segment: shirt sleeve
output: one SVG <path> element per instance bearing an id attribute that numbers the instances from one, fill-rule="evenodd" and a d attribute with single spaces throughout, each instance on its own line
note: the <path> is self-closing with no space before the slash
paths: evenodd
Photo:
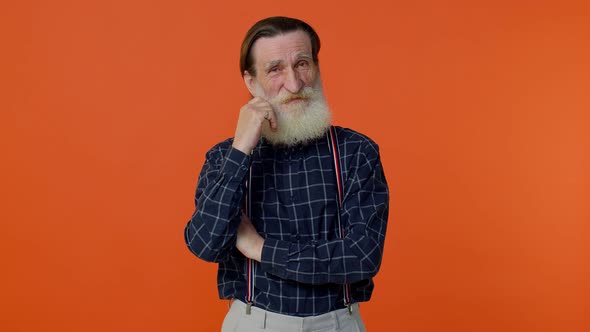
<path id="1" fill-rule="evenodd" d="M 222 261 L 229 256 L 235 244 L 237 231 L 240 221 L 240 210 L 244 194 L 244 181 L 249 169 L 250 157 L 237 149 L 233 149 L 227 141 L 216 146 L 207 153 L 205 162 L 199 177 L 195 198 L 195 211 L 186 226 L 184 234 L 186 244 L 191 252 L 205 261 L 216 262 Z"/>
<path id="2" fill-rule="evenodd" d="M 348 171 L 344 185 L 344 195 L 341 213 L 341 221 L 345 227 L 345 235 L 344 239 L 315 241 L 306 243 L 292 242 L 266 237 L 262 250 L 261 265 L 264 271 L 282 278 L 310 284 L 319 284 L 334 283 L 339 284 L 352 283 L 374 277 L 379 269 L 382 257 L 388 216 L 389 192 L 380 159 L 377 145 L 374 143 L 366 145 L 347 162 Z"/>

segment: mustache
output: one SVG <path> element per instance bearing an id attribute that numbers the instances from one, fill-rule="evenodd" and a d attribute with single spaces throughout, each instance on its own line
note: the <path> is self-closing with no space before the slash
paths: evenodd
<path id="1" fill-rule="evenodd" d="M 311 99 L 314 95 L 315 91 L 312 87 L 304 87 L 300 92 L 293 94 L 288 92 L 280 95 L 275 98 L 277 103 L 281 103 L 281 104 L 290 102 L 291 101 L 297 99 L 307 100 Z"/>

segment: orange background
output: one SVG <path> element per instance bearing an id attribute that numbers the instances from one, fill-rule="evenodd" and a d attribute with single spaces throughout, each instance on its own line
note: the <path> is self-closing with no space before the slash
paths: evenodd
<path id="1" fill-rule="evenodd" d="M 192 256 L 183 243 L 183 229 L 192 212 L 195 184 L 207 148 L 233 134 L 238 110 L 248 97 L 238 70 L 239 43 L 249 26 L 259 19 L 273 14 L 300 17 L 315 27 L 322 38 L 321 65 L 326 94 L 335 114 L 336 124 L 357 129 L 378 141 L 391 191 L 391 210 L 384 259 L 372 301 L 361 307 L 369 331 L 590 331 L 589 214 L 590 6 L 589 1 L 428 1 L 296 2 L 154 1 L 3 1 L 0 5 L 0 76 L 1 220 L 0 331 L 218 331 L 228 304 L 217 299 L 215 267 Z"/>

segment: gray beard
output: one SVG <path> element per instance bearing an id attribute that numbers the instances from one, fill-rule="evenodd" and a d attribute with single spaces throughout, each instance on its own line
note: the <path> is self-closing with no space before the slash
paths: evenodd
<path id="1" fill-rule="evenodd" d="M 294 105 L 286 105 L 277 101 L 278 97 L 269 101 L 275 111 L 277 122 L 277 131 L 272 131 L 268 122 L 264 121 L 261 134 L 263 138 L 273 145 L 293 146 L 301 144 L 306 144 L 319 138 L 324 136 L 331 123 L 331 113 L 321 90 L 321 86 L 315 88 L 307 87 L 305 92 L 310 94 L 310 98 L 305 102 Z"/>

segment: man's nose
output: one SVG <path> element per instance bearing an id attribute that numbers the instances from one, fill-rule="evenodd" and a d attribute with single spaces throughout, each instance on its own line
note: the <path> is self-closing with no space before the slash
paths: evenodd
<path id="1" fill-rule="evenodd" d="M 304 84 L 298 72 L 292 68 L 290 68 L 287 72 L 287 76 L 286 76 L 284 85 L 287 90 L 292 93 L 297 93 L 303 88 Z"/>

